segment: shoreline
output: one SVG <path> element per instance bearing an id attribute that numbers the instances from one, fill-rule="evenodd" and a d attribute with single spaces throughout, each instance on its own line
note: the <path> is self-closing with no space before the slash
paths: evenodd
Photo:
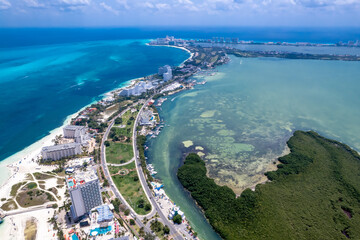
<path id="1" fill-rule="evenodd" d="M 2 175 L 6 174 L 6 177 L 0 177 L 0 187 L 5 186 L 9 182 L 16 172 L 17 166 L 23 162 L 28 162 L 32 161 L 32 159 L 36 160 L 41 153 L 41 149 L 45 146 L 53 145 L 52 141 L 56 135 L 63 134 L 63 127 L 71 123 L 71 119 L 77 116 L 79 113 L 93 104 L 98 102 L 110 96 L 115 92 L 131 86 L 133 85 L 142 78 L 136 78 L 128 80 L 122 83 L 117 87 L 98 96 L 102 98 L 99 100 L 95 100 L 88 104 L 83 107 L 74 113 L 67 116 L 61 126 L 58 127 L 48 132 L 48 134 L 37 141 L 19 151 L 8 157 L 0 162 L 0 167 L 2 170 Z"/>
<path id="2" fill-rule="evenodd" d="M 152 45 L 148 43 L 147 43 L 144 45 L 151 46 L 167 47 L 170 47 L 180 49 L 185 51 L 189 53 L 190 55 L 190 57 L 185 60 L 180 64 L 178 65 L 180 66 L 182 65 L 187 61 L 193 57 L 194 53 L 191 52 L 191 51 L 184 47 L 181 47 L 173 45 Z"/>
<path id="3" fill-rule="evenodd" d="M 76 112 L 65 117 L 65 119 L 62 125 L 56 128 L 49 131 L 48 134 L 37 141 L 27 146 L 19 151 L 4 159 L 0 163 L 0 167 L 2 170 L 0 180 L 0 186 L 2 187 L 7 184 L 9 180 L 13 177 L 16 172 L 16 167 L 23 161 L 30 161 L 37 158 L 40 155 L 42 147 L 46 146 L 53 145 L 52 140 L 57 135 L 62 134 L 62 130 L 64 126 L 70 124 L 72 118 L 76 117 L 79 113 L 85 109 L 93 104 L 98 102 L 125 88 L 130 87 L 137 83 L 140 80 L 144 77 L 139 77 L 137 78 L 130 79 L 120 84 L 116 87 L 109 91 L 97 96 L 101 98 L 100 100 L 95 100 L 88 104 L 83 107 Z M 180 66 L 185 62 L 190 59 L 194 55 L 189 50 L 183 47 L 173 46 L 169 46 L 163 45 L 163 47 L 172 47 L 176 48 L 181 49 L 190 53 L 190 57 L 184 60 L 179 66 Z M 153 46 L 148 41 L 145 45 L 149 46 Z M 152 75 L 151 73 L 147 76 Z M 155 46 L 160 46 L 159 44 Z"/>

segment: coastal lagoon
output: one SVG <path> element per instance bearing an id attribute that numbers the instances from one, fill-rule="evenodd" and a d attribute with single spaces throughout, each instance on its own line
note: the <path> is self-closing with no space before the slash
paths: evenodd
<path id="1" fill-rule="evenodd" d="M 185 192 L 176 177 L 176 172 L 182 161 L 186 152 L 192 151 L 205 153 L 204 159 L 208 169 L 208 175 L 221 185 L 228 185 L 239 195 L 245 188 L 253 187 L 258 183 L 265 181 L 264 172 L 274 169 L 277 157 L 287 152 L 286 142 L 295 130 L 315 130 L 324 136 L 344 142 L 359 151 L 360 147 L 360 96 L 360 62 L 308 60 L 295 60 L 271 58 L 239 58 L 232 56 L 228 64 L 215 68 L 218 72 L 213 76 L 198 75 L 193 78 L 198 81 L 207 80 L 206 85 L 198 85 L 193 89 L 170 96 L 160 109 L 160 116 L 165 122 L 165 127 L 158 137 L 147 142 L 149 149 L 147 153 L 150 162 L 154 164 L 159 178 L 163 180 L 166 192 L 173 201 L 180 206 L 202 239 L 218 239 L 187 192 Z"/>
<path id="2" fill-rule="evenodd" d="M 7 158 L 6 164 L 19 160 L 38 146 L 34 145 L 23 154 L 13 155 L 49 134 L 54 129 L 60 127 L 68 116 L 78 111 L 85 106 L 97 100 L 101 99 L 103 94 L 116 88 L 129 84 L 129 80 L 155 73 L 159 67 L 166 64 L 173 65 L 179 65 L 190 56 L 188 52 L 175 48 L 146 46 L 147 40 L 121 40 L 69 43 L 63 44 L 26 46 L 20 46 L 8 48 L 0 48 L 0 88 L 2 92 L 0 96 L 0 162 Z M 7 174 L 0 174 L 0 184 L 7 178 Z M 6 170 L 2 166 L 2 171 Z"/>

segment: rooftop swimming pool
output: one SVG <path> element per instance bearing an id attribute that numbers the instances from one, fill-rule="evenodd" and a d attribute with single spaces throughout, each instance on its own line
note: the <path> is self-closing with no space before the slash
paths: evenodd
<path id="1" fill-rule="evenodd" d="M 78 236 L 75 234 L 73 234 L 71 238 L 73 239 L 71 240 L 79 240 Z"/>
<path id="2" fill-rule="evenodd" d="M 72 180 L 70 181 L 68 181 L 68 185 L 69 187 L 73 187 L 74 185 L 74 181 Z"/>

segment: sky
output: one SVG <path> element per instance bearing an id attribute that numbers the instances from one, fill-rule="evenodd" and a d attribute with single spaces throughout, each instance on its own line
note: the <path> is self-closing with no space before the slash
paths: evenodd
<path id="1" fill-rule="evenodd" d="M 360 27 L 360 0 L 0 0 L 0 27 L 100 27 L 107 26 L 111 27 L 132 26 L 268 26 L 331 27 Z"/>

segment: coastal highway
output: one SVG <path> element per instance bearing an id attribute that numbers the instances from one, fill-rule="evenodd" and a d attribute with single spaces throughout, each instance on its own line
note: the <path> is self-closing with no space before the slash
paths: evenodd
<path id="1" fill-rule="evenodd" d="M 146 101 L 138 113 L 134 123 L 133 134 L 133 148 L 137 172 L 141 183 L 147 197 L 151 203 L 153 208 L 156 210 L 160 217 L 162 222 L 170 228 L 170 232 L 171 236 L 174 240 L 179 240 L 183 239 L 182 235 L 178 233 L 174 226 L 162 212 L 152 195 L 152 192 L 147 183 L 145 177 L 144 172 L 143 172 L 139 158 L 139 152 L 138 152 L 136 140 L 137 140 L 137 132 L 136 130 L 140 116 L 144 108 L 146 107 L 153 96 L 146 100 Z"/>
<path id="2" fill-rule="evenodd" d="M 127 108 L 118 115 L 112 119 L 110 123 L 103 136 L 100 149 L 101 149 L 100 157 L 101 159 L 101 164 L 104 170 L 105 177 L 106 177 L 110 185 L 111 189 L 114 193 L 117 198 L 124 204 L 125 204 L 130 211 L 132 216 L 137 216 L 137 215 L 133 210 L 131 207 L 123 197 L 115 185 L 110 175 L 108 168 L 106 164 L 105 148 L 104 143 L 108 137 L 110 130 L 113 126 L 116 118 L 122 115 L 131 108 Z M 141 227 L 144 227 L 145 232 L 151 232 L 151 230 L 143 224 L 140 218 L 137 217 L 133 220 L 135 220 L 137 224 Z"/>

